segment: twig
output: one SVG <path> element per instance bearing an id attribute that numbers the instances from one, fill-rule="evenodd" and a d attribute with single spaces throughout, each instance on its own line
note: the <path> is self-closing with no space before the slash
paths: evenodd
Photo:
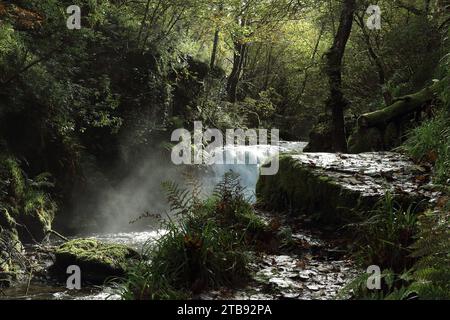
<path id="1" fill-rule="evenodd" d="M 29 289 L 31 282 L 33 270 L 31 266 L 30 265 L 30 270 L 28 279 L 27 286 L 26 290 L 25 295 L 28 296 Z"/>
<path id="2" fill-rule="evenodd" d="M 57 232 L 51 229 L 49 229 L 48 231 L 47 229 L 47 234 L 52 234 L 58 237 L 66 242 L 70 241 L 69 240 L 69 239 Z"/>

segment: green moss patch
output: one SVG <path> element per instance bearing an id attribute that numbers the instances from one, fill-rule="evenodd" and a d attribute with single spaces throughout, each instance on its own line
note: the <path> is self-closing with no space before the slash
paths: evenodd
<path id="1" fill-rule="evenodd" d="M 134 250 L 124 245 L 103 243 L 94 239 L 77 239 L 68 242 L 57 248 L 55 252 L 55 262 L 51 270 L 56 276 L 66 277 L 66 268 L 71 265 L 76 265 L 80 267 L 82 280 L 83 282 L 102 283 L 110 277 L 116 277 L 124 275 L 130 263 L 139 257 L 139 254 Z"/>

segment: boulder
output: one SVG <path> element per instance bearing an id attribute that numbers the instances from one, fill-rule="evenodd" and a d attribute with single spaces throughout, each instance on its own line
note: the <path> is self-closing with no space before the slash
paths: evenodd
<path id="1" fill-rule="evenodd" d="M 128 266 L 135 260 L 139 258 L 139 254 L 134 250 L 124 245 L 118 244 L 112 244 L 104 243 L 94 239 L 77 239 L 64 243 L 55 250 L 55 260 L 53 265 L 50 269 L 51 273 L 59 278 L 67 278 L 66 270 L 70 265 L 75 265 L 81 268 L 81 276 L 82 282 L 86 282 L 96 284 L 102 284 L 109 278 L 120 277 L 124 275 Z"/>
<path id="2" fill-rule="evenodd" d="M 312 129 L 309 135 L 309 143 L 305 150 L 309 152 L 329 152 L 333 151 L 332 142 L 332 131 L 331 120 L 323 116 L 322 116 Z"/>
<path id="3" fill-rule="evenodd" d="M 363 213 L 374 209 L 375 204 L 389 192 L 393 195 L 395 200 L 402 204 L 422 203 L 422 199 L 430 199 L 437 195 L 429 188 L 422 188 L 426 178 L 425 169 L 418 166 L 402 155 L 390 152 L 377 152 L 375 153 L 349 154 L 317 153 L 285 154 L 280 156 L 280 167 L 277 175 L 269 176 L 261 176 L 257 185 L 257 196 L 259 201 L 269 209 L 284 210 L 294 214 L 304 213 L 310 215 L 319 222 L 329 225 L 343 225 L 349 222 L 355 217 L 354 212 Z"/>
<path id="4" fill-rule="evenodd" d="M 383 134 L 381 130 L 375 127 L 373 128 L 368 128 L 360 131 L 356 134 L 351 135 L 348 142 L 348 148 L 350 153 L 358 153 L 370 151 L 375 151 L 384 150 L 383 138 Z"/>

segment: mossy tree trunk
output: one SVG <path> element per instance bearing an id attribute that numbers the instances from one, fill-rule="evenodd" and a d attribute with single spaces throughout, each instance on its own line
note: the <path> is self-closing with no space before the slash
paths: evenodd
<path id="1" fill-rule="evenodd" d="M 246 51 L 246 44 L 238 42 L 234 43 L 235 49 L 233 61 L 233 67 L 230 75 L 228 80 L 227 87 L 228 98 L 230 102 L 234 103 L 237 99 L 237 90 L 241 74 L 244 58 Z"/>
<path id="2" fill-rule="evenodd" d="M 219 41 L 220 35 L 220 29 L 218 28 L 216 28 L 214 36 L 212 53 L 211 56 L 210 65 L 210 69 L 213 70 L 215 66 L 216 59 L 218 48 Z"/>

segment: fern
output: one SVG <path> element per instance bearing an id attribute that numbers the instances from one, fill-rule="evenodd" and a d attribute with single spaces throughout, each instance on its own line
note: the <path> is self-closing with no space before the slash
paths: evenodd
<path id="1" fill-rule="evenodd" d="M 414 276 L 415 281 L 408 290 L 416 292 L 420 299 L 450 299 L 450 212 L 446 210 L 425 213 L 420 219 L 419 226 L 420 229 L 418 239 L 412 247 L 414 251 L 413 256 L 419 259 L 414 268 L 415 269 Z"/>
<path id="2" fill-rule="evenodd" d="M 170 211 L 178 215 L 182 215 L 186 216 L 192 214 L 202 201 L 202 186 L 200 182 L 194 177 L 188 173 L 184 174 L 187 187 L 182 189 L 177 183 L 170 181 L 163 182 L 162 186 L 166 193 L 167 200 L 169 204 Z"/>

